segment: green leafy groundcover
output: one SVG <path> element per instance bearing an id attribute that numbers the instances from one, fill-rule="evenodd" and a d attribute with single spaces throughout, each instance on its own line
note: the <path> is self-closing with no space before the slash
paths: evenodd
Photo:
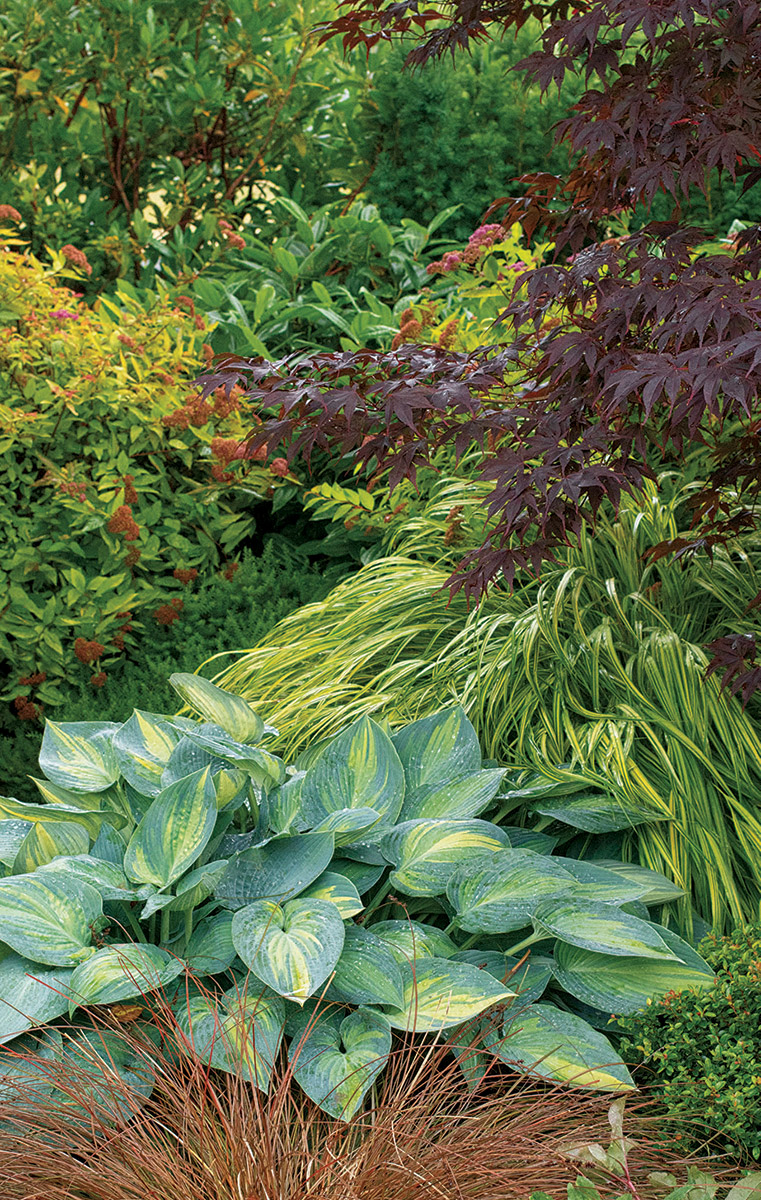
<path id="1" fill-rule="evenodd" d="M 163 989 L 187 1034 L 189 1049 L 223 1071 L 239 1071 L 266 1092 L 275 1058 L 285 1039 L 298 1083 L 327 1113 L 349 1119 L 356 1113 L 391 1052 L 394 1031 L 445 1032 L 470 1079 L 494 1056 L 524 1071 L 587 1088 L 622 1092 L 633 1087 L 629 1072 L 601 1030 L 612 1013 L 630 1013 L 675 988 L 711 986 L 714 973 L 682 939 L 649 920 L 646 906 L 678 893 L 668 881 L 638 866 L 588 863 L 551 854 L 552 839 L 484 820 L 483 814 L 517 782 L 498 766 L 484 764 L 474 730 L 460 707 L 449 708 L 392 732 L 365 716 L 288 766 L 266 748 L 273 734 L 247 702 L 196 675 L 174 674 L 170 681 L 195 718 L 161 716 L 136 710 L 127 722 L 47 723 L 40 755 L 40 804 L 0 799 L 0 931 L 4 944 L 0 961 L 0 1075 L 12 1072 L 14 1046 L 29 1030 L 67 1019 L 86 1020 L 87 1005 L 111 1005 Z"/>

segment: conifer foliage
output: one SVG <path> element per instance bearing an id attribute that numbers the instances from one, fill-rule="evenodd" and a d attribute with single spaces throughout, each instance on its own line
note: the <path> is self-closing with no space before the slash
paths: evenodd
<path id="1" fill-rule="evenodd" d="M 542 173 L 523 177 L 524 195 L 495 201 L 488 218 L 521 223 L 527 235 L 553 239 L 555 256 L 523 275 L 501 320 L 514 330 L 508 351 L 444 358 L 406 346 L 390 354 L 340 354 L 266 364 L 228 359 L 207 385 L 211 388 L 253 372 L 253 393 L 271 419 L 258 429 L 252 445 L 282 443 L 290 456 L 317 446 L 353 449 L 377 470 L 391 466 L 391 480 L 413 473 L 434 445 L 479 443 L 484 447 L 483 476 L 494 483 L 489 534 L 481 547 L 464 559 L 452 583 L 474 596 L 525 567 L 535 570 L 560 545 L 573 540 L 606 500 L 614 502 L 668 464 L 693 454 L 705 483 L 694 499 L 692 527 L 685 535 L 651 550 L 656 555 L 705 553 L 757 526 L 761 488 L 761 288 L 761 227 L 751 226 L 718 243 L 715 231 L 688 227 L 680 213 L 691 193 L 708 190 L 718 175 L 755 189 L 761 182 L 761 12 L 753 0 L 731 5 L 724 0 L 584 0 L 521 4 L 515 0 L 445 0 L 438 9 L 423 9 L 416 1 L 348 0 L 322 36 L 340 36 L 346 49 L 406 35 L 414 40 L 407 63 L 418 67 L 480 39 L 503 36 L 535 16 L 543 25 L 542 46 L 518 67 L 548 91 L 572 73 L 584 80 L 587 88 L 557 134 L 574 153 L 574 165 L 565 178 Z M 746 700 L 759 683 L 754 636 L 714 642 L 714 669 Z M 630 218 L 664 195 L 671 200 L 671 217 L 628 232 Z"/>

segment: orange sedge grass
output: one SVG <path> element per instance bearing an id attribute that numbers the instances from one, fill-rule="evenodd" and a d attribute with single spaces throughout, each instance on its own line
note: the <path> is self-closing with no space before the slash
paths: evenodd
<path id="1" fill-rule="evenodd" d="M 491 1068 L 470 1091 L 446 1041 L 403 1037 L 365 1110 L 348 1123 L 327 1116 L 301 1092 L 283 1056 L 276 1065 L 268 1096 L 237 1076 L 213 1070 L 195 1056 L 169 1005 L 152 995 L 148 1023 L 122 1025 L 124 1005 L 91 1014 L 91 1040 L 103 1057 L 52 1060 L 41 1051 L 19 1054 L 19 1077 L 4 1081 L 0 1113 L 0 1189 L 4 1200 L 522 1200 L 538 1189 L 560 1199 L 580 1171 L 567 1146 L 610 1142 L 609 1095 L 571 1091 Z M 681 1160 L 657 1147 L 657 1125 L 647 1111 L 636 1107 L 628 1116 L 628 1170 L 647 1196 L 647 1171 L 679 1168 Z M 124 1081 L 112 1065 L 120 1053 L 129 1059 L 132 1083 L 150 1078 L 154 1087 L 149 1100 Z M 601 1195 L 620 1195 L 624 1181 L 611 1178 L 609 1191 L 601 1184 Z M 58 1088 L 56 1098 L 45 1094 L 41 1080 Z"/>

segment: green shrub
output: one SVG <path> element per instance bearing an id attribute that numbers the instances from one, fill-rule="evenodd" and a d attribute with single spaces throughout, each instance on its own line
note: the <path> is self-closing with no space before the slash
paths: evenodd
<path id="1" fill-rule="evenodd" d="M 404 512 L 394 515 L 382 497 L 373 503 L 387 523 L 386 551 L 319 603 L 294 613 L 246 654 L 237 656 L 216 680 L 266 709 L 281 732 L 281 747 L 291 753 L 365 712 L 407 721 L 455 700 L 464 705 L 491 757 L 537 771 L 550 782 L 562 782 L 569 762 L 591 787 L 617 797 L 620 823 L 606 826 L 571 811 L 586 839 L 618 832 L 623 851 L 675 880 L 688 894 L 678 914 L 685 930 L 691 928 L 692 906 L 718 929 L 756 916 L 761 896 L 761 748 L 756 703 L 744 710 L 739 699 L 722 692 L 717 676 L 705 679 L 708 657 L 702 644 L 747 622 L 746 611 L 761 586 L 761 545 L 752 538 L 686 562 L 645 557 L 648 547 L 678 535 L 689 522 L 692 487 L 678 487 L 668 476 L 636 496 L 623 496 L 618 517 L 602 509 L 596 525 L 536 580 L 524 577 L 512 596 L 495 587 L 477 609 L 469 608 L 463 591 L 451 598 L 446 583 L 455 562 L 481 539 L 483 489 L 447 478 L 422 506 L 402 487 L 400 502 L 412 501 Z M 319 495 L 319 508 L 357 520 L 361 491 L 343 498 Z M 516 819 L 526 819 L 527 803 L 516 806 Z"/>
<path id="2" fill-rule="evenodd" d="M 398 49 L 382 54 L 374 67 L 373 86 L 364 99 L 363 115 L 367 136 L 363 155 L 375 166 L 367 184 L 367 194 L 393 222 L 407 217 L 427 223 L 444 205 L 461 204 L 453 229 L 456 237 L 466 240 L 490 204 L 501 195 L 521 194 L 522 186 L 514 181 L 527 171 L 542 170 L 560 174 L 568 170 L 568 150 L 553 147 L 552 126 L 566 115 L 581 88 L 565 85 L 558 98 L 554 91 L 542 97 L 537 85 L 527 86 L 523 76 L 509 71 L 511 66 L 538 47 L 539 26 L 529 21 L 514 40 L 490 47 L 473 47 L 469 58 L 460 57 L 456 64 L 444 59 L 432 70 L 402 70 L 406 49 Z"/>
<path id="3" fill-rule="evenodd" d="M 15 1038 L 93 1005 L 113 1005 L 166 988 L 194 1052 L 220 1070 L 241 1073 L 266 1092 L 284 1034 L 294 1077 L 308 1096 L 332 1116 L 352 1117 L 391 1055 L 392 1031 L 445 1034 L 469 1079 L 476 1082 L 493 1056 L 525 1073 L 600 1091 L 630 1092 L 632 1079 L 601 1029 L 611 1011 L 629 1011 L 680 985 L 708 986 L 713 978 L 704 961 L 681 939 L 648 918 L 668 882 L 640 868 L 598 865 L 552 854 L 553 842 L 481 818 L 517 784 L 503 769 L 483 762 L 474 729 L 458 705 L 393 731 L 363 717 L 289 767 L 268 749 L 275 734 L 244 700 L 195 675 L 177 673 L 169 680 L 194 717 L 169 717 L 136 710 L 126 722 L 47 723 L 40 753 L 42 804 L 0 797 L 0 1041 L 12 1043 L 0 1066 L 13 1073 Z M 575 1001 L 593 1008 L 593 1025 L 567 1009 Z M 61 1037 L 55 1027 L 47 1035 L 53 1058 Z M 187 965 L 204 984 L 181 978 Z M 520 955 L 530 945 L 542 951 L 535 959 Z"/>
<path id="4" fill-rule="evenodd" d="M 637 1014 L 619 1019 L 618 1025 L 625 1034 L 620 1049 L 626 1061 L 644 1063 L 654 1071 L 656 1092 L 678 1124 L 672 1137 L 694 1145 L 701 1136 L 714 1136 L 714 1149 L 736 1155 L 738 1146 L 751 1161 L 761 1159 L 761 926 L 739 928 L 726 936 L 709 935 L 698 948 L 717 975 L 716 987 L 699 993 L 689 989 L 667 995 Z"/>
<path id="5" fill-rule="evenodd" d="M 125 293 L 87 309 L 60 280 L 87 269 L 87 261 L 75 247 L 65 247 L 49 269 L 29 255 L 6 249 L 0 252 L 0 514 L 5 548 L 0 568 L 0 651 L 6 663 L 0 698 L 15 703 L 20 716 L 35 717 L 37 705 L 55 705 L 61 701 L 63 680 L 102 686 L 112 666 L 136 639 L 180 618 L 186 580 L 209 574 L 230 559 L 254 530 L 253 506 L 287 484 L 285 465 L 235 457 L 252 416 L 240 412 L 238 393 L 218 393 L 202 403 L 189 382 L 204 362 L 203 344 L 211 329 L 186 297 L 171 298 L 165 289 L 151 295 L 147 310 Z"/>
<path id="6" fill-rule="evenodd" d="M 177 705 L 176 696 L 166 680 L 173 671 L 192 672 L 208 658 L 236 646 L 246 647 L 266 633 L 296 607 L 319 598 L 329 587 L 320 574 L 299 558 L 267 542 L 260 557 L 244 551 L 239 565 L 183 589 L 182 621 L 155 628 L 150 635 L 148 654 L 144 649 L 124 655 L 109 673 L 104 688 L 95 690 L 86 682 L 65 687 L 61 710 L 68 721 L 122 721 L 150 695 L 153 706 L 167 712 Z M 13 716 L 0 724 L 0 793 L 32 801 L 38 794 L 29 777 L 35 775 L 41 730 L 37 721 L 21 722 Z M 218 666 L 209 663 L 206 673 Z"/>

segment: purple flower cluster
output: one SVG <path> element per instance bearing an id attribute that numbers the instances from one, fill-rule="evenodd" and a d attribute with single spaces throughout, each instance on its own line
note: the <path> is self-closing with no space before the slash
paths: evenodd
<path id="1" fill-rule="evenodd" d="M 503 234 L 503 229 L 501 225 L 497 224 L 489 224 L 478 227 L 469 238 L 469 245 L 478 247 L 485 246 L 490 246 L 496 241 L 500 240 Z"/>
<path id="2" fill-rule="evenodd" d="M 78 320 L 80 315 L 65 309 L 61 309 L 50 312 L 50 317 L 57 320 L 65 320 L 67 319 Z"/>
<path id="3" fill-rule="evenodd" d="M 455 251 L 446 253 L 442 259 L 431 263 L 427 268 L 427 274 L 448 273 L 457 269 L 464 264 L 472 264 L 480 257 L 482 250 L 487 249 L 502 238 L 504 231 L 502 226 L 497 224 L 482 225 L 470 235 L 467 248 L 463 251 Z"/>

